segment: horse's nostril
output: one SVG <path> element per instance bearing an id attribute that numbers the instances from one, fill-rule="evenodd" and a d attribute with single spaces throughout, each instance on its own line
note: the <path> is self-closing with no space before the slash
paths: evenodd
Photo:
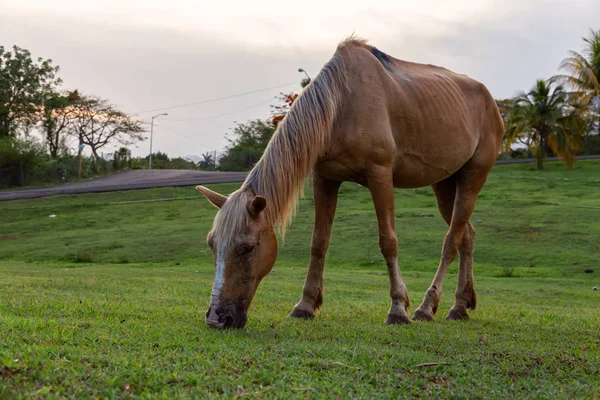
<path id="1" fill-rule="evenodd" d="M 212 306 L 209 306 L 208 311 L 206 313 L 206 318 L 208 318 L 210 314 Z"/>
<path id="2" fill-rule="evenodd" d="M 231 316 L 229 315 L 225 317 L 224 327 L 229 327 L 233 326 L 234 322 L 234 318 Z"/>

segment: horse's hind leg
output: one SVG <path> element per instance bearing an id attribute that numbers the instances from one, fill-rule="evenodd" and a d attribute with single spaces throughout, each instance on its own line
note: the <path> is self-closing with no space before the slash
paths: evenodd
<path id="1" fill-rule="evenodd" d="M 459 259 L 458 282 L 455 294 L 455 304 L 448 314 L 447 319 L 463 319 L 468 318 L 466 309 L 475 309 L 476 305 L 476 296 L 474 287 L 473 268 L 473 255 L 475 231 L 470 222 L 467 222 L 461 243 L 459 249 Z M 442 216 L 448 225 L 450 225 L 452 217 L 457 184 L 455 175 L 439 183 L 432 185 L 435 194 L 437 199 L 438 208 Z"/>
<path id="2" fill-rule="evenodd" d="M 475 231 L 470 222 L 467 222 L 463 236 L 463 239 L 459 249 L 459 261 L 458 280 L 455 295 L 455 301 L 454 305 L 447 315 L 446 319 L 451 320 L 468 319 L 467 309 L 476 309 L 476 296 L 473 273 L 473 256 Z"/>
<path id="3" fill-rule="evenodd" d="M 314 196 L 315 216 L 310 259 L 309 266 L 303 290 L 302 299 L 295 306 L 293 310 L 290 314 L 290 317 L 302 318 L 313 318 L 321 306 L 323 301 L 323 273 L 326 255 L 330 240 L 332 225 L 335 213 L 339 189 L 341 182 L 330 181 L 313 172 L 313 186 Z"/>
<path id="4" fill-rule="evenodd" d="M 422 303 L 415 312 L 413 318 L 417 320 L 431 321 L 437 310 L 442 291 L 442 282 L 449 266 L 456 256 L 460 247 L 461 255 L 455 305 L 448 315 L 448 319 L 455 319 L 466 318 L 466 308 L 475 308 L 475 296 L 472 271 L 472 258 L 474 238 L 474 230 L 469 220 L 475 205 L 477 197 L 486 180 L 489 171 L 493 165 L 493 159 L 477 154 L 451 178 L 435 186 L 440 210 L 444 218 L 449 224 L 449 230 L 445 237 L 439 266 L 433 281 L 426 293 Z M 451 212 L 450 207 L 453 179 L 455 183 L 455 194 Z"/>

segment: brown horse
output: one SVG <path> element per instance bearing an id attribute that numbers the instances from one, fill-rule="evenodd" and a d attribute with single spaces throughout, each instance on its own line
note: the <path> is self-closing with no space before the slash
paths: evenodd
<path id="1" fill-rule="evenodd" d="M 332 57 L 298 99 L 274 134 L 264 154 L 239 189 L 227 197 L 201 186 L 197 187 L 219 210 L 207 239 L 215 258 L 215 277 L 206 323 L 216 328 L 243 327 L 247 320 L 247 311 L 260 282 L 271 270 L 277 255 L 276 226 L 283 235 L 293 215 L 298 195 L 309 172 L 313 171 L 315 218 L 309 266 L 302 297 L 291 313 L 292 317 L 313 318 L 323 302 L 323 271 L 341 182 L 350 181 L 369 187 L 373 200 L 379 225 L 379 246 L 387 265 L 390 282 L 391 307 L 386 320 L 387 324 L 408 323 L 409 296 L 399 270 L 394 208 L 394 188 L 412 188 L 431 185 L 437 198 L 439 211 L 449 226 L 443 245 L 438 271 L 422 302 L 412 317 L 417 320 L 431 320 L 436 312 L 442 291 L 442 282 L 449 265 L 459 252 L 459 273 L 454 305 L 448 314 L 447 319 L 467 319 L 467 310 L 476 306 L 472 265 L 475 232 L 469 220 L 478 195 L 496 159 L 503 134 L 503 122 L 493 98 L 483 84 L 440 67 L 413 63 L 396 59 L 358 39 L 350 38 L 341 43 Z"/>

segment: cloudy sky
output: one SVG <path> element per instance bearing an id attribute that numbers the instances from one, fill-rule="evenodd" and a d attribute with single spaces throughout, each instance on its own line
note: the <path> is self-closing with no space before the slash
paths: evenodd
<path id="1" fill-rule="evenodd" d="M 557 72 L 557 65 L 570 49 L 580 50 L 590 27 L 600 28 L 600 0 L 452 0 L 335 1 L 315 0 L 280 1 L 186 0 L 0 0 L 0 45 L 8 47 L 14 44 L 30 50 L 35 57 L 51 58 L 60 66 L 64 87 L 107 98 L 126 111 L 149 121 L 151 116 L 163 112 L 170 114 L 155 121 L 154 149 L 167 152 L 171 156 L 198 155 L 206 151 L 221 150 L 227 143 L 224 136 L 237 121 L 266 117 L 278 92 L 300 91 L 300 66 L 313 77 L 332 54 L 338 42 L 354 32 L 397 58 L 440 65 L 482 81 L 497 98 L 507 97 L 531 86 L 537 78 L 549 77 Z M 160 109 L 254 91 L 249 95 L 165 110 Z M 135 155 L 147 155 L 149 145 L 148 140 L 133 149 Z"/>

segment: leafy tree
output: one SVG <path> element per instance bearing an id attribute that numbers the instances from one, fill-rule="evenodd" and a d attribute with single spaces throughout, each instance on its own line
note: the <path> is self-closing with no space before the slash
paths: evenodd
<path id="1" fill-rule="evenodd" d="M 124 145 L 129 145 L 139 141 L 144 140 L 142 134 L 144 130 L 140 121 L 117 109 L 106 100 L 98 97 L 90 96 L 81 96 L 72 106 L 74 110 L 71 120 L 70 127 L 70 133 L 78 138 L 79 142 L 89 146 L 93 154 L 96 158 L 100 158 L 98 151 L 110 142 L 116 141 Z"/>
<path id="2" fill-rule="evenodd" d="M 169 160 L 169 158 L 167 154 L 159 151 L 155 153 L 152 153 L 152 158 L 153 162 L 155 161 L 159 161 L 168 162 Z M 149 156 L 146 156 L 144 160 L 149 161 Z"/>
<path id="3" fill-rule="evenodd" d="M 193 161 L 180 157 L 170 159 L 166 153 L 158 151 L 160 152 L 152 153 L 152 169 L 196 169 L 196 165 Z M 149 159 L 149 155 L 144 158 L 143 168 L 147 167 Z M 134 160 L 136 166 L 140 166 L 139 162 Z"/>
<path id="4" fill-rule="evenodd" d="M 219 162 L 218 169 L 224 171 L 245 171 L 250 170 L 255 163 L 262 157 L 263 150 L 237 148 L 229 148 L 226 153 L 219 158 Z"/>
<path id="5" fill-rule="evenodd" d="M 46 142 L 52 158 L 56 158 L 61 148 L 63 138 L 61 134 L 66 131 L 77 109 L 72 106 L 81 100 L 77 90 L 63 95 L 57 94 L 52 95 L 44 101 L 43 108 L 41 114 L 41 123 Z"/>
<path id="6" fill-rule="evenodd" d="M 127 147 L 122 147 L 113 153 L 113 169 L 118 170 L 122 170 L 130 165 L 131 157 L 131 152 Z"/>
<path id="7" fill-rule="evenodd" d="M 233 130 L 233 138 L 228 138 L 232 148 L 249 149 L 264 151 L 273 134 L 275 131 L 275 126 L 265 121 L 258 119 L 252 120 L 237 125 Z"/>
<path id="8" fill-rule="evenodd" d="M 10 137 L 2 137 L 0 140 L 0 187 L 10 187 L 22 185 L 22 177 L 27 177 L 32 169 L 33 169 L 39 164 L 46 160 L 47 156 L 44 153 L 44 149 L 37 141 L 32 138 Z"/>
<path id="9" fill-rule="evenodd" d="M 233 130 L 232 137 L 228 138 L 230 145 L 227 150 L 227 153 L 219 159 L 219 168 L 223 170 L 229 170 L 240 171 L 249 169 L 259 160 L 276 129 L 275 126 L 267 121 L 257 119 L 238 124 Z"/>
<path id="10" fill-rule="evenodd" d="M 167 169 L 194 169 L 196 168 L 196 164 L 192 161 L 185 159 L 181 157 L 177 157 L 177 158 L 170 159 L 167 165 Z"/>
<path id="11" fill-rule="evenodd" d="M 224 170 L 228 170 L 241 171 L 250 169 L 259 160 L 267 146 L 277 127 L 289 111 L 299 95 L 292 93 L 281 93 L 277 98 L 280 104 L 271 106 L 271 119 L 266 121 L 258 119 L 240 123 L 233 129 L 232 137 L 228 138 L 230 145 L 227 149 L 227 153 L 223 155 L 219 158 L 219 169 Z"/>
<path id="12" fill-rule="evenodd" d="M 0 45 L 0 137 L 15 136 L 18 128 L 31 125 L 36 122 L 36 114 L 43 106 L 45 101 L 53 94 L 61 83 L 61 79 L 56 76 L 59 70 L 59 66 L 52 66 L 52 60 L 39 58 L 35 61 L 32 60 L 30 52 L 14 45 L 11 53 Z"/>
<path id="13" fill-rule="evenodd" d="M 548 80 L 538 80 L 533 88 L 527 93 L 522 93 L 515 99 L 511 119 L 511 134 L 517 136 L 522 134 L 529 135 L 536 148 L 537 168 L 543 169 L 544 148 L 548 148 L 564 159 L 568 166 L 572 165 L 576 151 L 580 148 L 581 139 L 581 133 L 584 127 L 584 122 L 581 116 L 581 108 L 577 103 L 569 104 L 569 97 L 562 85 L 556 83 L 556 79 L 552 78 Z"/>

